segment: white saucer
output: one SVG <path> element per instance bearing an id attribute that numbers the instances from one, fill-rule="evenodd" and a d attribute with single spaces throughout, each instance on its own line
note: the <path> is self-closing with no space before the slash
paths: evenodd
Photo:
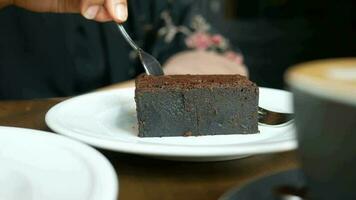
<path id="1" fill-rule="evenodd" d="M 261 133 L 252 135 L 232 135 L 189 137 L 145 138 L 138 138 L 137 123 L 134 98 L 134 88 L 129 88 L 88 94 L 71 99 L 61 103 L 52 108 L 47 114 L 46 119 L 47 125 L 56 132 L 79 140 L 100 148 L 121 152 L 141 155 L 158 157 L 163 159 L 193 161 L 209 161 L 228 160 L 246 156 L 247 155 L 278 152 L 292 150 L 297 147 L 295 135 L 294 123 L 283 127 L 272 127 L 260 126 L 259 129 Z M 291 93 L 284 91 L 271 89 L 261 88 L 260 93 L 260 106 L 276 111 L 285 112 L 293 112 L 291 103 L 292 97 Z"/>
<path id="2" fill-rule="evenodd" d="M 0 127 L 0 199 L 13 200 L 65 200 L 113 200 L 117 198 L 118 192 L 118 183 L 116 174 L 113 168 L 109 162 L 104 156 L 94 149 L 88 146 L 55 134 L 27 129 Z"/>

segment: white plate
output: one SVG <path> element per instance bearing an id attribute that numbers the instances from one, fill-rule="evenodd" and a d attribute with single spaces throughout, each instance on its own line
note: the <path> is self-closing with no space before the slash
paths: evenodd
<path id="1" fill-rule="evenodd" d="M 54 131 L 79 140 L 100 148 L 127 153 L 158 157 L 164 159 L 175 160 L 198 161 L 208 161 L 227 160 L 254 154 L 268 153 L 285 151 L 295 149 L 296 145 L 294 123 L 283 127 L 273 127 L 259 126 L 260 134 L 246 135 L 231 135 L 188 137 L 146 138 L 139 138 L 138 135 L 134 96 L 134 88 L 129 88 L 88 94 L 71 99 L 61 103 L 52 108 L 47 114 L 46 119 L 47 125 Z M 284 91 L 271 89 L 261 88 L 260 93 L 260 106 L 269 109 L 282 112 L 292 112 L 292 108 L 291 101 L 292 97 L 291 93 Z"/>
<path id="2" fill-rule="evenodd" d="M 26 129 L 4 127 L 0 127 L 0 200 L 15 200 L 65 200 L 113 200 L 117 198 L 118 192 L 118 183 L 116 173 L 108 160 L 97 151 L 90 147 L 81 143 L 50 133 Z"/>

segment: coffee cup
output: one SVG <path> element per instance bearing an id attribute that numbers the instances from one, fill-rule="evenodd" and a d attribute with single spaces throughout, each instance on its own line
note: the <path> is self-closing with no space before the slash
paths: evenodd
<path id="1" fill-rule="evenodd" d="M 293 67 L 286 73 L 286 80 L 290 88 L 294 95 L 295 119 L 299 147 L 298 152 L 305 177 L 307 185 L 307 199 L 317 200 L 331 199 L 356 200 L 356 58 L 346 58 L 344 59 L 335 59 L 316 61 L 305 63 Z"/>

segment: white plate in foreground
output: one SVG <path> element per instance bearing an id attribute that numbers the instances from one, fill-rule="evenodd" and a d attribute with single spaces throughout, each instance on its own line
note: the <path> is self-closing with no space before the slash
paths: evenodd
<path id="1" fill-rule="evenodd" d="M 260 134 L 246 135 L 230 135 L 187 137 L 147 138 L 139 138 L 138 135 L 136 114 L 134 98 L 134 88 L 128 88 L 88 94 L 70 99 L 59 104 L 54 107 L 47 113 L 46 120 L 48 126 L 56 132 L 79 140 L 100 148 L 121 152 L 141 155 L 158 157 L 163 159 L 193 161 L 210 161 L 227 160 L 247 156 L 245 155 L 279 152 L 295 149 L 296 145 L 294 123 L 283 127 L 273 127 L 259 126 Z M 285 112 L 292 112 L 292 97 L 291 93 L 284 91 L 264 88 L 260 88 L 260 106 L 276 111 Z"/>
<path id="2" fill-rule="evenodd" d="M 113 168 L 107 159 L 96 150 L 86 145 L 55 134 L 27 129 L 0 127 L 0 199 L 13 200 L 20 200 L 20 199 L 33 200 L 113 200 L 117 198 L 118 192 L 118 183 L 116 174 Z"/>

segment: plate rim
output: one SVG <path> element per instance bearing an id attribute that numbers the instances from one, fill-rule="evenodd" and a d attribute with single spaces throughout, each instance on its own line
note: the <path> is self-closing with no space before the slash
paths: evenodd
<path id="1" fill-rule="evenodd" d="M 25 128 L 14 127 L 6 126 L 0 126 L 0 132 L 3 132 L 5 134 L 12 135 L 10 134 L 25 135 L 31 137 L 33 137 L 35 141 L 37 137 L 44 139 L 49 138 L 50 142 L 61 146 L 64 144 L 69 148 L 75 148 L 74 151 L 86 158 L 87 163 L 93 164 L 88 167 L 92 168 L 95 175 L 95 177 L 99 177 L 104 178 L 105 185 L 109 185 L 109 187 L 104 187 L 106 191 L 101 193 L 106 195 L 105 196 L 97 196 L 102 200 L 103 197 L 105 197 L 109 200 L 113 200 L 118 198 L 119 192 L 119 184 L 118 175 L 110 161 L 100 152 L 94 148 L 82 142 L 64 136 L 49 132 L 40 130 Z M 90 157 L 89 162 L 87 159 Z"/>
<path id="2" fill-rule="evenodd" d="M 266 142 L 263 144 L 239 146 L 232 146 L 221 148 L 224 145 L 212 146 L 214 147 L 189 146 L 188 149 L 198 149 L 201 151 L 187 151 L 187 147 L 188 146 L 177 146 L 171 147 L 166 144 L 161 144 L 160 148 L 155 148 L 159 144 L 127 142 L 118 140 L 112 141 L 105 139 L 93 137 L 77 133 L 59 125 L 55 121 L 56 110 L 57 110 L 81 98 L 92 97 L 98 95 L 104 95 L 113 94 L 121 92 L 133 92 L 134 87 L 129 87 L 89 93 L 77 96 L 59 103 L 52 107 L 46 114 L 45 121 L 50 129 L 57 133 L 102 149 L 111 150 L 124 153 L 139 155 L 165 157 L 220 157 L 228 157 L 240 155 L 273 153 L 293 150 L 297 148 L 297 143 L 295 139 L 276 142 Z M 291 93 L 287 91 L 270 88 L 260 87 L 260 89 L 276 92 Z M 213 148 L 214 152 L 211 152 Z"/>

